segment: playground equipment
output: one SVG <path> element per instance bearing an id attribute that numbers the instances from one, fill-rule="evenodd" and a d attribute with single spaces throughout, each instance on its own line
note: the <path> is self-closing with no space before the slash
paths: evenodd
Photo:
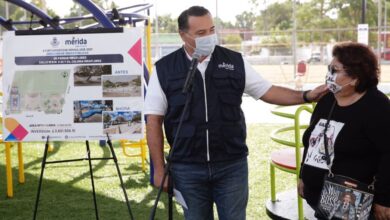
<path id="1" fill-rule="evenodd" d="M 311 209 L 307 208 L 306 213 L 304 213 L 304 204 L 302 199 L 298 194 L 296 190 L 293 190 L 292 193 L 282 193 L 278 195 L 279 199 L 276 198 L 275 179 L 275 168 L 290 173 L 295 174 L 298 182 L 299 178 L 300 165 L 302 158 L 302 150 L 303 145 L 301 141 L 301 133 L 302 129 L 306 129 L 309 125 L 301 125 L 301 113 L 305 111 L 309 113 L 313 113 L 314 106 L 306 105 L 301 105 L 296 108 L 294 113 L 289 113 L 284 110 L 287 107 L 278 107 L 272 111 L 273 114 L 281 117 L 293 119 L 294 121 L 294 125 L 281 128 L 272 132 L 271 137 L 272 140 L 280 144 L 291 147 L 279 150 L 273 151 L 271 155 L 270 170 L 271 200 L 267 202 L 266 207 L 267 214 L 273 219 L 297 219 L 302 220 L 309 215 L 312 215 Z M 294 137 L 293 141 L 288 140 L 281 138 L 281 134 L 290 131 L 294 131 Z M 294 208 L 294 202 L 296 205 Z"/>
<path id="2" fill-rule="evenodd" d="M 147 156 L 146 151 L 147 147 L 146 138 L 144 138 L 138 141 L 134 141 L 122 140 L 121 139 L 120 144 L 124 155 L 128 157 L 140 157 L 141 161 L 141 167 L 143 172 L 146 172 L 146 164 Z M 139 150 L 139 153 L 136 153 L 132 152 L 132 149 Z"/>

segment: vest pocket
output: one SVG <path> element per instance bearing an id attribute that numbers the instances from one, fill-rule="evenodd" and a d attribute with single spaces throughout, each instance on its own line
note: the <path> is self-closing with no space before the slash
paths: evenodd
<path id="1" fill-rule="evenodd" d="M 219 93 L 219 98 L 222 104 L 221 111 L 223 118 L 230 121 L 236 121 L 240 120 L 241 116 L 241 111 L 240 106 L 242 101 L 241 98 L 241 94 L 229 93 Z"/>
<path id="2" fill-rule="evenodd" d="M 184 73 L 178 73 L 177 75 L 171 76 L 168 78 L 167 91 L 168 93 L 172 92 L 176 92 L 181 91 L 184 85 L 186 76 Z"/>
<path id="3" fill-rule="evenodd" d="M 173 95 L 168 98 L 168 114 L 169 115 L 165 116 L 171 118 L 172 123 L 178 123 L 180 119 L 186 100 L 186 95 L 182 94 L 175 94 L 177 95 Z M 187 110 L 185 114 L 183 119 L 184 121 L 188 120 L 189 116 L 191 112 L 191 108 L 187 108 Z"/>
<path id="4" fill-rule="evenodd" d="M 213 80 L 217 88 L 222 89 L 226 88 L 243 89 L 244 87 L 242 77 L 243 74 L 239 72 L 234 72 L 228 71 L 230 72 L 224 71 L 226 72 L 215 72 L 213 75 Z"/>

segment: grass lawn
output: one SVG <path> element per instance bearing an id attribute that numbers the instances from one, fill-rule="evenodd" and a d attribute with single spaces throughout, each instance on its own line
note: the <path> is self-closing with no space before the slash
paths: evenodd
<path id="1" fill-rule="evenodd" d="M 73 163 L 49 164 L 45 170 L 38 212 L 38 219 L 95 219 L 95 215 L 88 164 L 87 160 Z M 44 143 L 25 143 L 23 150 L 25 168 L 26 184 L 17 184 L 17 151 L 16 147 L 12 149 L 12 156 L 14 183 L 14 198 L 10 199 L 6 198 L 5 162 L 4 147 L 0 147 L 0 154 L 3 159 L 0 160 L 0 219 L 12 220 L 17 219 L 32 219 L 41 167 L 41 163 L 44 147 Z M 268 219 L 265 212 L 265 201 L 270 197 L 269 174 L 269 157 L 271 150 L 283 147 L 270 140 L 269 135 L 273 129 L 283 126 L 276 124 L 249 124 L 248 129 L 248 136 L 247 143 L 249 147 L 249 181 L 250 193 L 246 219 Z M 114 142 L 116 152 L 133 214 L 135 219 L 148 219 L 150 211 L 155 199 L 157 191 L 149 183 L 149 174 L 141 171 L 139 158 L 128 158 L 123 155 L 118 142 Z M 115 164 L 111 161 L 93 161 L 93 168 L 99 215 L 100 219 L 129 219 L 124 197 L 116 171 Z M 58 142 L 54 144 L 54 151 L 48 154 L 48 161 L 81 158 L 86 156 L 85 142 Z M 278 170 L 276 183 L 278 192 L 295 187 L 295 176 Z M 90 142 L 92 157 L 110 157 L 110 150 L 106 147 L 100 147 L 97 142 Z M 165 193 L 161 198 L 155 219 L 167 219 L 167 198 Z M 175 219 L 183 219 L 181 207 L 175 203 L 173 212 Z"/>

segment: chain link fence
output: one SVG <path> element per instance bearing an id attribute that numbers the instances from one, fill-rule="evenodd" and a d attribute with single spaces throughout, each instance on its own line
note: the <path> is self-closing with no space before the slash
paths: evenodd
<path id="1" fill-rule="evenodd" d="M 294 65 L 293 50 L 293 31 L 266 31 L 262 32 L 233 30 L 218 30 L 219 44 L 228 48 L 242 53 L 245 59 L 251 63 L 255 69 L 267 79 L 274 83 L 287 84 L 293 87 L 296 83 L 296 72 L 297 65 Z M 330 29 L 323 29 L 301 30 L 296 30 L 296 63 L 303 62 L 307 65 L 306 71 L 301 80 L 304 83 L 323 83 L 327 69 L 327 65 L 332 59 L 331 53 L 333 46 L 339 42 L 348 41 L 357 41 L 357 28 L 334 28 Z M 390 32 L 387 34 L 388 27 L 382 27 L 379 35 L 377 26 L 369 28 L 369 46 L 380 56 L 382 74 L 380 81 L 390 83 L 390 78 L 390 60 Z M 166 55 L 182 46 L 182 41 L 180 37 L 177 33 L 161 33 L 152 35 L 152 56 L 154 61 Z"/>

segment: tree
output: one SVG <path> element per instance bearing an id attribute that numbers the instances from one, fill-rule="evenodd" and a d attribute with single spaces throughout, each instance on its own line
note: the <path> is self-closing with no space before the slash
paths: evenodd
<path id="1" fill-rule="evenodd" d="M 251 12 L 247 12 L 245 11 L 238 15 L 236 15 L 236 24 L 235 26 L 242 29 L 251 30 L 255 27 L 254 26 L 256 19 L 255 15 Z"/>
<path id="2" fill-rule="evenodd" d="M 55 11 L 49 8 L 47 8 L 46 4 L 46 0 L 32 0 L 31 2 L 37 7 L 46 13 L 50 16 L 52 17 L 56 17 L 57 16 L 55 12 L 53 12 Z"/>
<path id="3" fill-rule="evenodd" d="M 158 25 L 158 32 L 163 33 L 176 33 L 178 29 L 177 22 L 177 20 L 176 19 L 172 19 L 170 14 L 166 14 L 166 15 L 159 16 L 157 17 Z M 155 23 L 155 20 L 152 22 Z"/>
<path id="4" fill-rule="evenodd" d="M 111 115 L 107 113 L 103 114 L 103 122 L 106 123 L 110 122 L 111 120 Z"/>
<path id="5" fill-rule="evenodd" d="M 1 15 L 6 19 L 10 19 L 13 21 L 27 20 L 29 15 L 21 8 L 13 4 L 9 3 L 8 4 L 8 17 L 6 17 L 6 2 L 4 1 L 0 1 L 0 7 Z M 25 29 L 26 29 L 30 26 L 26 25 L 18 25 L 17 28 L 22 30 Z M 1 29 L 2 33 L 5 30 L 2 26 Z M 39 25 L 34 25 L 34 27 L 37 26 Z"/>
<path id="6" fill-rule="evenodd" d="M 67 15 L 65 15 L 65 18 L 72 17 L 78 17 L 83 15 L 90 14 L 90 12 L 79 4 L 75 2 L 74 2 L 72 8 L 71 6 L 70 13 Z M 94 19 L 89 19 L 87 20 L 82 20 L 79 22 L 74 22 L 66 25 L 66 27 L 71 29 L 77 27 L 89 25 L 98 22 Z M 109 9 L 107 3 L 107 1 L 105 0 L 92 0 L 93 2 L 101 8 L 105 10 L 110 10 L 114 8 L 118 8 L 118 6 L 112 1 Z"/>
<path id="7" fill-rule="evenodd" d="M 289 0 L 282 3 L 277 2 L 268 6 L 269 7 L 262 11 L 260 11 L 260 16 L 258 16 L 257 15 L 255 24 L 256 30 L 261 31 L 284 30 L 286 30 L 291 29 L 292 25 L 292 5 L 291 0 Z"/>
<path id="8" fill-rule="evenodd" d="M 133 116 L 131 121 L 136 123 L 140 123 L 142 118 L 141 117 L 141 113 L 136 111 L 137 112 L 133 112 L 135 113 Z"/>
<path id="9" fill-rule="evenodd" d="M 234 26 L 230 21 L 224 22 L 226 21 L 220 20 L 222 19 L 218 17 L 214 17 L 214 24 L 216 25 L 217 29 L 230 29 L 234 28 Z"/>
<path id="10" fill-rule="evenodd" d="M 132 81 L 135 86 L 141 86 L 142 85 L 141 82 L 141 77 L 136 77 L 136 78 L 132 80 Z"/>
<path id="11" fill-rule="evenodd" d="M 356 26 L 360 23 L 362 10 L 362 0 L 318 0 L 304 1 L 296 0 L 296 17 L 298 36 L 298 41 L 303 42 L 318 42 L 322 43 L 331 41 L 332 39 L 337 41 L 356 40 Z M 259 13 L 260 15 L 256 17 L 255 30 L 258 32 L 268 33 L 269 31 L 288 30 L 292 31 L 292 0 L 285 0 L 287 1 L 273 3 Z M 372 0 L 367 0 L 366 21 L 370 27 L 377 27 L 377 3 Z M 377 38 L 375 32 L 370 32 L 370 44 L 375 44 Z M 262 4 L 264 0 L 250 0 L 254 6 Z M 285 35 L 291 35 L 291 32 L 286 32 Z M 388 9 L 390 5 L 386 5 Z M 344 31 L 337 30 L 344 29 Z M 389 0 L 385 1 L 390 3 Z M 321 29 L 327 29 L 322 31 Z"/>

